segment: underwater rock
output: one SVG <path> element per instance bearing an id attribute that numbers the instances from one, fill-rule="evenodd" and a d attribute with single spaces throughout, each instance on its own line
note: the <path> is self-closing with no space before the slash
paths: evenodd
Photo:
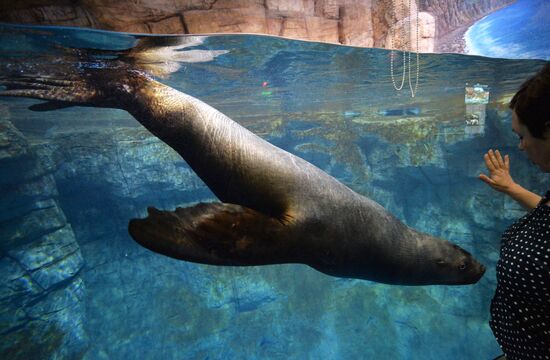
<path id="1" fill-rule="evenodd" d="M 0 223 L 9 220 L 20 219 L 24 216 L 28 216 L 32 211 L 45 209 L 54 207 L 52 198 L 57 197 L 57 191 L 54 179 L 42 165 L 35 153 L 30 150 L 30 146 L 22 134 L 8 121 L 0 121 L 0 169 L 3 176 L 0 176 L 0 207 L 4 210 L 0 216 Z M 7 226 L 1 224 L 0 233 L 5 233 Z"/>
<path id="2" fill-rule="evenodd" d="M 30 304 L 15 308 L 13 301 L 2 303 L 3 309 L 8 310 L 0 315 L 1 327 L 2 332 L 0 346 L 0 356 L 5 359 L 81 359 L 86 350 L 88 341 L 83 324 L 84 320 L 83 295 L 84 289 L 82 281 L 78 279 L 59 289 L 51 292 L 44 296 L 35 297 Z"/>
<path id="3" fill-rule="evenodd" d="M 38 177 L 45 174 L 45 170 L 37 160 L 35 155 L 29 148 L 29 144 L 22 134 L 8 121 L 4 120 L 0 120 L 0 164 L 4 176 L 0 177 L 0 186 L 4 186 L 8 184 L 15 184 L 19 181 L 23 181 Z"/>
<path id="4" fill-rule="evenodd" d="M 66 225 L 66 219 L 60 208 L 54 202 L 52 207 L 42 209 L 38 209 L 31 212 L 20 217 L 2 222 L 0 229 L 0 237 L 3 241 L 0 246 L 0 250 L 3 252 L 13 247 L 35 241 L 38 237 L 57 230 Z"/>
<path id="5" fill-rule="evenodd" d="M 364 133 L 367 134 L 360 142 L 367 158 L 367 163 L 375 164 L 379 164 L 383 167 L 404 167 L 429 165 L 444 168 L 446 165 L 442 149 L 443 144 L 436 141 L 440 136 L 438 120 L 432 117 L 416 116 L 410 117 L 397 117 L 391 120 L 371 122 L 364 123 Z M 369 150 L 374 147 L 368 143 L 373 141 L 380 142 L 381 140 L 386 143 L 382 146 L 376 148 L 380 149 L 375 154 Z M 361 119 L 353 119 L 354 122 L 361 123 Z M 376 134 L 377 138 L 373 138 L 372 134 Z M 408 110 L 413 111 L 414 108 Z"/>
<path id="6" fill-rule="evenodd" d="M 22 264 L 8 255 L 0 259 L 0 273 L 3 279 L 0 283 L 0 323 L 0 357 L 7 359 L 29 359 L 38 357 L 43 358 L 79 358 L 87 346 L 87 339 L 83 325 L 85 314 L 83 306 L 84 287 L 81 280 L 70 272 L 65 272 L 62 264 L 73 263 L 70 267 L 74 271 L 82 266 L 82 258 L 75 252 L 57 263 L 53 263 L 36 270 L 30 275 L 26 268 L 27 264 Z M 34 251 L 44 250 L 38 248 Z M 50 287 L 45 290 L 44 286 Z"/>
<path id="7" fill-rule="evenodd" d="M 20 325 L 19 321 L 15 320 L 20 318 L 22 323 L 25 319 L 25 313 L 22 308 L 43 291 L 30 277 L 20 265 L 14 260 L 4 255 L 0 260 L 0 271 L 3 280 L 0 284 L 0 303 L 2 304 L 0 318 L 0 326 L 3 331 Z"/>
<path id="8" fill-rule="evenodd" d="M 145 200 L 152 198 L 165 200 L 169 203 L 173 203 L 174 193 L 189 193 L 206 191 L 206 187 L 198 177 L 190 170 L 182 159 L 170 148 L 142 128 L 119 128 L 82 132 L 64 133 L 58 134 L 52 138 L 51 158 L 55 168 L 55 178 L 58 184 L 63 184 L 63 196 L 74 196 L 79 193 L 94 198 L 102 198 L 108 193 L 115 197 Z"/>
<path id="9" fill-rule="evenodd" d="M 0 120 L 0 161 L 19 159 L 20 158 L 29 155 L 28 147 L 28 143 L 24 137 L 12 124 L 12 123 L 6 120 Z"/>
<path id="10" fill-rule="evenodd" d="M 12 359 L 51 358 L 78 358 L 87 348 L 87 340 L 83 326 L 84 310 L 82 306 L 84 287 L 78 274 L 83 265 L 83 259 L 72 229 L 67 223 L 64 213 L 57 202 L 58 190 L 52 175 L 24 136 L 8 121 L 0 121 L 0 171 L 3 175 L 0 181 L 0 205 L 4 211 L 0 217 L 0 278 L 0 358 Z"/>
<path id="11" fill-rule="evenodd" d="M 5 186 L 0 185 L 0 192 L 4 193 L 0 198 L 0 207 L 5 210 L 0 215 L 0 221 L 3 221 L 19 217 L 29 213 L 34 210 L 49 208 L 54 206 L 52 198 L 57 196 L 57 188 L 53 176 L 47 175 L 24 182 L 19 182 Z M 4 168 L 0 165 L 2 169 Z"/>
<path id="12" fill-rule="evenodd" d="M 189 285 L 193 292 L 201 296 L 206 307 L 212 309 L 231 308 L 237 313 L 252 311 L 257 310 L 270 303 L 280 300 L 286 296 L 279 293 L 276 288 L 262 277 L 259 277 L 257 269 L 250 269 L 245 272 L 237 271 L 229 270 L 225 271 L 223 270 L 217 271 L 216 278 L 211 278 L 205 274 L 193 281 L 189 281 Z M 226 281 L 219 281 L 220 278 L 226 278 Z"/>
<path id="13" fill-rule="evenodd" d="M 8 251 L 8 256 L 17 261 L 20 265 L 41 288 L 48 290 L 53 286 L 75 276 L 83 265 L 83 261 L 79 246 L 76 242 L 70 225 L 56 231 L 48 234 L 33 242 Z"/>

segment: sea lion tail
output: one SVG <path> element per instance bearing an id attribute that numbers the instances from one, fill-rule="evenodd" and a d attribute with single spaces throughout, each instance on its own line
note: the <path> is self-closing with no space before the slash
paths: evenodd
<path id="1" fill-rule="evenodd" d="M 246 207 L 224 203 L 200 203 L 194 207 L 178 208 L 174 211 L 163 211 L 152 208 L 148 208 L 148 217 L 143 219 L 132 219 L 129 224 L 129 234 L 141 245 L 153 251 L 177 259 L 206 264 L 244 266 L 293 262 L 285 248 L 284 239 L 290 225 Z"/>

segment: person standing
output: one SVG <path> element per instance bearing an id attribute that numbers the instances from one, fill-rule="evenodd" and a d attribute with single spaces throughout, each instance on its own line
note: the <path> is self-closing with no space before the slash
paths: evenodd
<path id="1" fill-rule="evenodd" d="M 490 175 L 480 174 L 479 178 L 494 189 L 509 196 L 530 212 L 510 226 L 502 235 L 500 257 L 496 267 L 497 285 L 490 309 L 490 326 L 504 354 L 496 359 L 516 360 L 537 359 L 550 360 L 550 189 L 544 196 L 540 196 L 524 188 L 513 180 L 510 174 L 510 159 L 508 155 L 502 156 L 499 151 L 489 150 L 483 157 Z M 550 173 L 550 63 L 547 63 L 537 74 L 523 83 L 510 102 L 512 113 L 512 131 L 519 136 L 519 149 L 525 152 L 528 158 L 545 173 Z"/>

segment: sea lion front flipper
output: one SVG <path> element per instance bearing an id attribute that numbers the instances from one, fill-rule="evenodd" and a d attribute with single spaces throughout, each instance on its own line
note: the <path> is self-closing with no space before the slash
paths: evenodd
<path id="1" fill-rule="evenodd" d="M 173 258 L 194 262 L 216 265 L 232 265 L 239 266 L 272 264 L 293 262 L 286 236 L 293 226 L 288 223 L 242 206 L 224 203 L 201 203 L 192 207 L 178 208 L 174 211 L 163 211 L 152 208 L 148 208 L 148 217 L 143 219 L 132 219 L 129 224 L 129 231 L 132 237 L 143 246 L 151 250 Z"/>

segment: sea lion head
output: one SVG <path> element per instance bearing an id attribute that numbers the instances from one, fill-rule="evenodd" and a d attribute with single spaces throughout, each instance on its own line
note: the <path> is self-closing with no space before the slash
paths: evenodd
<path id="1" fill-rule="evenodd" d="M 473 284 L 479 281 L 486 271 L 485 266 L 479 262 L 468 252 L 455 244 L 441 239 L 438 243 L 438 247 L 429 259 L 423 265 L 426 272 L 430 273 L 432 283 L 447 285 L 458 285 Z"/>

